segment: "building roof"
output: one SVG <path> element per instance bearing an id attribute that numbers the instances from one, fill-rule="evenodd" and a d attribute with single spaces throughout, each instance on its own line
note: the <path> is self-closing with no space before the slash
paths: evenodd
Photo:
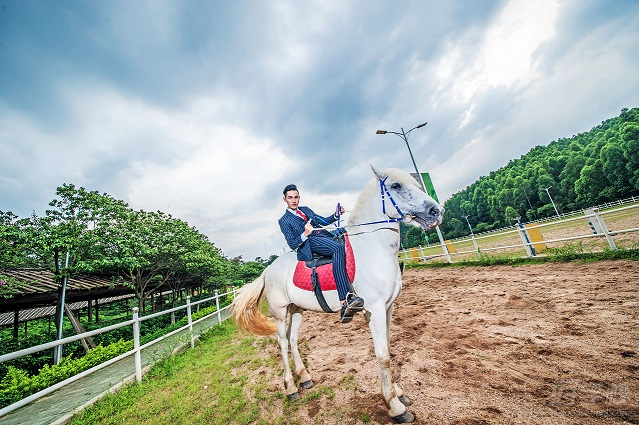
<path id="1" fill-rule="evenodd" d="M 19 293 L 8 299 L 0 299 L 0 313 L 12 311 L 52 306 L 57 303 L 60 284 L 56 283 L 54 273 L 44 269 L 21 269 L 19 270 L 3 270 L 2 275 L 14 278 L 22 283 L 18 290 Z M 132 294 L 134 290 L 125 282 L 119 282 L 107 276 L 95 276 L 76 274 L 67 280 L 65 300 L 67 304 L 91 300 Z"/>

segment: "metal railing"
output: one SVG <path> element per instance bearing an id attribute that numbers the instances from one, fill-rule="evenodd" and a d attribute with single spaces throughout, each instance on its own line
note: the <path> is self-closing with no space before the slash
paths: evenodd
<path id="1" fill-rule="evenodd" d="M 185 305 L 144 316 L 139 316 L 139 309 L 136 307 L 132 309 L 132 319 L 112 325 L 73 336 L 6 354 L 0 356 L 0 363 L 4 362 L 80 340 L 88 337 L 107 332 L 127 326 L 133 326 L 134 348 L 120 355 L 57 383 L 10 405 L 0 409 L 0 418 L 9 413 L 86 376 L 129 356 L 134 355 L 134 369 L 137 382 L 142 380 L 142 370 L 141 351 L 146 348 L 187 329 L 189 333 L 191 349 L 195 347 L 195 339 L 200 335 L 194 335 L 193 326 L 217 314 L 217 325 L 223 321 L 222 312 L 228 309 L 229 305 L 221 309 L 219 299 L 231 293 L 234 299 L 236 290 L 233 286 L 231 291 L 221 294 L 216 290 L 214 296 L 192 303 L 188 296 Z M 140 323 L 153 318 L 178 311 L 186 308 L 187 324 L 177 329 L 143 345 L 140 344 Z M 192 307 L 214 300 L 217 310 L 193 322 L 192 318 Z"/>
<path id="2" fill-rule="evenodd" d="M 493 251 L 517 248 L 522 248 L 526 251 L 526 255 L 530 257 L 537 255 L 534 246 L 538 244 L 546 244 L 593 238 L 605 238 L 611 250 L 616 250 L 617 248 L 612 236 L 639 231 L 639 227 L 616 230 L 609 230 L 603 218 L 607 214 L 617 213 L 639 207 L 638 203 L 604 211 L 600 211 L 599 207 L 562 215 L 563 218 L 558 220 L 556 216 L 547 219 L 540 223 L 530 224 L 524 226 L 520 224 L 516 225 L 514 229 L 509 230 L 505 228 L 476 235 L 472 234 L 467 237 L 455 239 L 447 242 L 458 245 L 472 241 L 475 249 L 453 252 L 449 252 L 450 256 L 469 254 L 476 254 L 480 260 L 482 253 Z M 534 241 L 530 241 L 528 230 L 542 228 L 584 219 L 589 219 L 594 233 Z M 424 261 L 437 258 L 444 257 L 445 253 L 428 255 L 424 251 L 431 251 L 441 248 L 441 244 L 401 250 L 399 254 L 400 261 Z M 480 247 L 479 242 L 486 239 L 505 236 L 510 234 L 518 234 L 523 242 L 493 247 Z M 604 205 L 608 208 L 613 205 L 622 205 L 639 200 L 635 197 Z M 597 226 L 598 231 L 594 231 L 593 226 Z"/>

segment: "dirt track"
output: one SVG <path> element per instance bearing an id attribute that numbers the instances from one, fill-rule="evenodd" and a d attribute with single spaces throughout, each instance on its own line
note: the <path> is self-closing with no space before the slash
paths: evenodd
<path id="1" fill-rule="evenodd" d="M 639 423 L 639 261 L 606 261 L 589 264 L 559 264 L 407 270 L 404 274 L 404 289 L 397 301 L 391 333 L 394 377 L 414 405 L 410 408 L 420 424 L 483 424 L 500 423 L 545 424 L 570 424 Z M 323 419 L 323 407 L 354 414 L 337 423 L 362 423 L 361 417 L 370 417 L 369 423 L 390 423 L 379 392 L 379 370 L 373 352 L 370 334 L 361 315 L 348 325 L 337 324 L 337 315 L 306 313 L 301 335 L 301 343 L 315 384 L 335 388 L 334 400 L 319 397 L 297 412 L 300 420 L 310 423 L 336 423 Z M 281 382 L 274 376 L 274 389 L 281 390 Z"/>

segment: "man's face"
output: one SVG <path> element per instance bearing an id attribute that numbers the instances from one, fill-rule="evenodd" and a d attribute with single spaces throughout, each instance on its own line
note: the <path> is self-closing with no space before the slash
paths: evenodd
<path id="1" fill-rule="evenodd" d="M 286 192 L 286 194 L 283 199 L 287 205 L 287 207 L 295 211 L 298 207 L 300 196 L 299 197 L 299 192 L 296 190 L 291 190 Z"/>

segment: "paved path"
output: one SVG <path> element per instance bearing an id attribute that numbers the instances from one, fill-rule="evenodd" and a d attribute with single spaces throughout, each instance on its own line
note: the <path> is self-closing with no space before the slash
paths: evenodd
<path id="1" fill-rule="evenodd" d="M 63 387 L 52 393 L 0 418 L 0 425 L 36 425 L 65 424 L 70 420 L 76 410 L 91 403 L 107 393 L 111 388 L 120 386 L 126 382 L 131 382 L 135 380 L 135 368 L 133 354 L 113 364 L 108 366 Z M 147 368 L 161 358 L 169 354 L 176 348 L 184 344 L 190 348 L 188 329 L 145 349 L 141 352 L 142 367 Z M 215 314 L 193 326 L 194 334 L 198 336 L 205 330 L 218 324 L 218 316 Z M 222 321 L 229 316 L 228 309 L 221 312 Z"/>

